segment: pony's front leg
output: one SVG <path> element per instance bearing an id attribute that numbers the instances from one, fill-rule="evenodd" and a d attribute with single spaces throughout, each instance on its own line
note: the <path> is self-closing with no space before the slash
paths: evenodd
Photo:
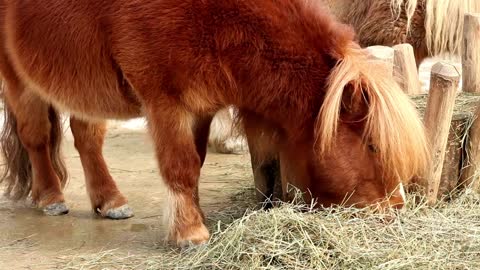
<path id="1" fill-rule="evenodd" d="M 133 216 L 133 210 L 127 205 L 127 200 L 120 192 L 115 182 L 110 174 L 103 156 L 102 151 L 106 129 L 106 125 L 104 121 L 98 122 L 87 122 L 71 117 L 70 122 L 71 129 L 74 137 L 74 143 L 76 148 L 79 153 L 85 176 L 87 192 L 90 198 L 93 209 L 104 217 L 115 219 L 125 219 Z"/>
<path id="2" fill-rule="evenodd" d="M 169 105 L 163 104 L 147 108 L 150 131 L 154 142 L 160 170 L 162 176 L 167 188 L 168 200 L 168 211 L 165 216 L 169 222 L 169 239 L 181 247 L 193 244 L 201 244 L 207 242 L 209 238 L 209 233 L 204 223 L 204 217 L 199 205 L 198 188 L 198 183 L 202 159 L 196 146 L 202 144 L 200 151 L 205 145 L 206 138 L 201 139 L 202 143 L 198 142 L 197 126 L 199 119 L 190 113 L 182 109 L 182 106 L 175 104 Z"/>

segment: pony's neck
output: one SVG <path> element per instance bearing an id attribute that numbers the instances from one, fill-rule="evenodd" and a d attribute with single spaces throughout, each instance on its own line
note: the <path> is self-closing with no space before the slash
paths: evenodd
<path id="1" fill-rule="evenodd" d="M 353 31 L 345 25 L 339 24 L 322 3 L 308 0 L 294 0 L 278 1 L 274 0 L 248 1 L 229 0 L 211 1 L 192 1 L 192 6 L 189 12 L 193 14 L 188 23 L 186 36 L 193 37 L 187 41 L 199 63 L 192 76 L 202 76 L 198 85 L 212 86 L 207 98 L 218 97 L 215 101 L 226 103 L 220 105 L 235 105 L 242 110 L 247 110 L 287 129 L 301 128 L 308 121 L 316 118 L 323 100 L 327 79 L 345 49 L 353 41 Z"/>
<path id="2" fill-rule="evenodd" d="M 334 65 L 325 61 L 316 61 L 310 67 L 307 58 L 301 60 L 282 55 L 281 50 L 270 48 L 278 53 L 278 58 L 266 58 L 261 51 L 246 57 L 258 60 L 251 63 L 232 63 L 231 70 L 236 74 L 235 78 L 242 78 L 236 80 L 237 94 L 233 99 L 232 103 L 244 110 L 250 111 L 283 129 L 294 130 L 299 133 L 309 122 L 313 124 L 324 97 L 324 89 L 329 72 L 328 67 Z M 301 70 L 295 70 L 295 65 L 305 65 Z M 319 54 L 317 59 L 323 59 Z"/>
<path id="3" fill-rule="evenodd" d="M 250 111 L 268 120 L 287 123 L 293 126 L 301 126 L 304 119 L 314 119 L 319 110 L 323 97 L 327 78 L 337 61 L 336 57 L 354 39 L 351 29 L 337 23 L 322 4 L 303 0 L 277 1 L 238 1 L 226 0 L 220 1 L 197 2 L 195 12 L 199 13 L 193 27 L 194 33 L 205 33 L 201 40 L 197 40 L 200 55 L 216 62 L 217 86 L 223 96 L 223 100 L 242 109 Z M 213 16 L 210 10 L 226 10 L 230 10 L 232 16 Z"/>

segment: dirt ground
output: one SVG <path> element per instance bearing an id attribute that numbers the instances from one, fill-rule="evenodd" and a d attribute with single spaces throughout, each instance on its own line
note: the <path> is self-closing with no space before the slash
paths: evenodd
<path id="1" fill-rule="evenodd" d="M 116 249 L 126 252 L 155 252 L 156 248 L 164 245 L 163 240 L 167 232 L 162 224 L 162 215 L 165 202 L 165 190 L 159 176 L 150 140 L 142 128 L 131 128 L 128 123 L 113 123 L 110 128 L 104 149 L 104 153 L 111 172 L 124 195 L 128 196 L 130 206 L 134 209 L 135 215 L 132 219 L 118 221 L 103 219 L 92 213 L 86 193 L 82 170 L 78 154 L 74 148 L 70 131 L 66 130 L 66 139 L 64 143 L 64 152 L 70 174 L 70 179 L 65 191 L 67 203 L 70 208 L 70 214 L 57 217 L 44 216 L 41 211 L 30 207 L 24 203 L 13 203 L 2 197 L 0 201 L 0 269 L 58 269 L 69 257 L 84 253 L 93 253 L 105 250 Z M 244 187 L 253 186 L 249 155 L 224 155 L 209 152 L 201 176 L 200 193 L 202 206 L 207 216 L 231 203 L 231 197 Z"/>

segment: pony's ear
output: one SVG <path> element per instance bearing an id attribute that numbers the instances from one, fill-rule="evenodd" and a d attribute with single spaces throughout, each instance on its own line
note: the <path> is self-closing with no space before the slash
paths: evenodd
<path id="1" fill-rule="evenodd" d="M 364 121 L 368 117 L 369 109 L 369 99 L 368 92 L 363 90 L 365 86 L 361 81 L 353 81 L 347 84 L 344 89 L 341 104 L 341 108 L 340 117 L 341 121 L 348 122 L 360 122 Z"/>

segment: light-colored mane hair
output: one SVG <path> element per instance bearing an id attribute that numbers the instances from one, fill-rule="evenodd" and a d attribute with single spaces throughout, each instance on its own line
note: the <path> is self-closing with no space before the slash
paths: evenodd
<path id="1" fill-rule="evenodd" d="M 393 13 L 398 16 L 404 7 L 407 15 L 408 27 L 410 27 L 410 21 L 414 14 L 416 8 L 420 1 L 426 1 L 425 6 L 426 9 L 425 20 L 426 45 L 431 55 L 454 54 L 461 54 L 464 19 L 465 12 L 480 12 L 480 0 L 391 0 Z"/>
<path id="2" fill-rule="evenodd" d="M 408 183 L 414 175 L 422 176 L 428 164 L 428 148 L 424 128 L 420 117 L 411 100 L 404 94 L 388 71 L 383 62 L 369 59 L 366 51 L 361 49 L 356 45 L 352 44 L 343 52 L 339 62 L 330 75 L 328 82 L 328 89 L 316 125 L 317 146 L 321 156 L 332 150 L 340 118 L 342 99 L 346 86 L 351 85 L 353 89 L 353 95 L 360 100 L 366 96 L 365 104 L 368 108 L 368 112 L 365 118 L 364 140 L 371 140 L 378 150 L 379 159 L 389 179 L 393 179 Z"/>

